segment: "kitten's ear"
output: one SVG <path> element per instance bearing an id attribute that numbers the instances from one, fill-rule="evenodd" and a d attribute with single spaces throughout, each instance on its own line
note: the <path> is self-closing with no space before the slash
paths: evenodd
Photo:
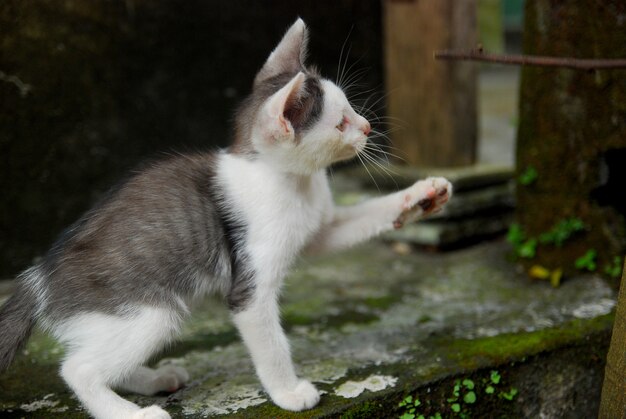
<path id="1" fill-rule="evenodd" d="M 263 137 L 271 142 L 290 140 L 295 139 L 295 133 L 292 125 L 285 115 L 287 111 L 297 105 L 301 95 L 306 77 L 304 73 L 300 72 L 287 83 L 287 84 L 271 96 L 265 103 L 262 110 L 260 125 Z"/>
<path id="2" fill-rule="evenodd" d="M 264 80 L 283 73 L 295 73 L 304 69 L 304 63 L 307 53 L 308 35 L 308 31 L 304 22 L 301 18 L 299 18 L 287 31 L 280 42 L 270 55 L 262 68 L 257 75 L 254 81 L 255 85 Z"/>

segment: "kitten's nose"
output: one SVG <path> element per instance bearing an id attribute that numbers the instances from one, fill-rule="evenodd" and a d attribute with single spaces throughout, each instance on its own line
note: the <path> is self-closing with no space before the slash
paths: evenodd
<path id="1" fill-rule="evenodd" d="M 363 132 L 367 137 L 371 131 L 371 127 L 369 122 L 367 120 L 363 128 Z"/>

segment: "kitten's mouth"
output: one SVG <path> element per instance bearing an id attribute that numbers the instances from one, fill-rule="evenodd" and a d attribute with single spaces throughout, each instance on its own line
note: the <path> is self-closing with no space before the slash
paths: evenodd
<path id="1" fill-rule="evenodd" d="M 356 154 L 360 154 L 366 147 L 367 141 L 367 137 L 362 138 L 364 139 L 359 139 L 353 146 Z"/>

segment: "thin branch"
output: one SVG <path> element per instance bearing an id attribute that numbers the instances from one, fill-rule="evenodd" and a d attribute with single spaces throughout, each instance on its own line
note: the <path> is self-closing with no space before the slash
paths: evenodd
<path id="1" fill-rule="evenodd" d="M 434 55 L 435 59 L 480 61 L 510 65 L 520 65 L 550 67 L 560 67 L 583 70 L 612 69 L 622 69 L 626 68 L 626 59 L 583 59 L 542 56 L 520 55 L 503 55 L 487 53 L 480 48 L 476 50 L 464 51 L 436 51 Z"/>

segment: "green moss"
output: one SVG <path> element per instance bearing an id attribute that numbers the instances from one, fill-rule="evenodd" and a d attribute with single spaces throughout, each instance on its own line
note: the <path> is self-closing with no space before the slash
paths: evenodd
<path id="1" fill-rule="evenodd" d="M 362 419 L 377 417 L 381 417 L 380 415 L 383 409 L 383 403 L 366 402 L 349 409 L 340 415 L 340 419 L 357 419 L 364 418 Z"/>
<path id="2" fill-rule="evenodd" d="M 369 307 L 377 309 L 385 310 L 392 306 L 396 302 L 400 299 L 395 295 L 390 295 L 379 297 L 371 297 L 364 299 L 364 303 Z"/>
<path id="3" fill-rule="evenodd" d="M 231 329 L 221 333 L 215 333 L 207 334 L 197 333 L 190 337 L 176 343 L 162 352 L 155 356 L 155 359 L 159 359 L 167 357 L 180 357 L 193 350 L 209 351 L 218 346 L 226 346 L 239 340 L 239 335 L 235 329 Z"/>
<path id="4" fill-rule="evenodd" d="M 511 360 L 519 359 L 526 356 L 550 350 L 562 345 L 570 343 L 590 334 L 611 330 L 614 318 L 614 312 L 591 319 L 576 319 L 557 328 L 552 328 L 526 333 L 503 334 L 498 336 L 473 339 L 459 339 L 450 341 L 446 346 L 443 341 L 439 342 L 445 349 L 447 356 L 457 362 L 462 366 L 469 369 L 482 365 L 486 362 L 502 363 Z"/>

